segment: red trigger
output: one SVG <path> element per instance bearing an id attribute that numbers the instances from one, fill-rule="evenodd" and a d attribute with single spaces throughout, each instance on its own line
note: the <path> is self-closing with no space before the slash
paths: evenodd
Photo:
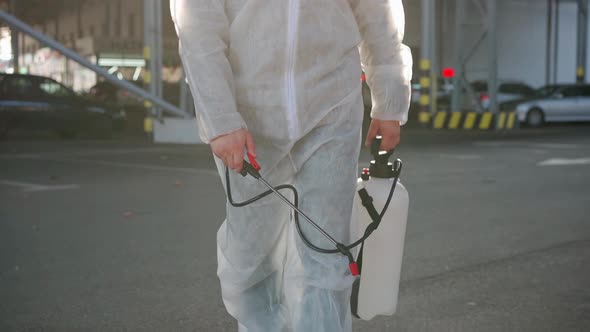
<path id="1" fill-rule="evenodd" d="M 250 163 L 256 171 L 260 171 L 261 167 L 260 166 L 257 162 L 255 158 L 252 154 L 248 153 L 247 152 L 247 156 L 248 158 Z"/>

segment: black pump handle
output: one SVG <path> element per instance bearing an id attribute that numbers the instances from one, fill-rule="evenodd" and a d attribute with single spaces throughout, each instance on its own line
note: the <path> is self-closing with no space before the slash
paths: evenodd
<path id="1" fill-rule="evenodd" d="M 373 139 L 371 147 L 371 153 L 374 157 L 376 159 L 389 159 L 389 157 L 393 154 L 394 150 L 394 149 L 387 151 L 386 156 L 386 158 L 384 155 L 380 154 L 380 148 L 382 141 L 382 136 L 377 136 Z"/>
<path id="2" fill-rule="evenodd" d="M 371 154 L 373 155 L 377 155 L 379 152 L 382 141 L 382 137 L 381 136 L 377 136 L 373 139 L 371 147 Z"/>

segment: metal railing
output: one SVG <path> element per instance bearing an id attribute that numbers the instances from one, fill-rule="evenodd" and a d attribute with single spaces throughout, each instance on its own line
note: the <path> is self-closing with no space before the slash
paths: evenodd
<path id="1" fill-rule="evenodd" d="M 191 117 L 190 115 L 174 105 L 158 97 L 151 94 L 127 81 L 121 80 L 104 69 L 86 59 L 74 51 L 51 38 L 36 30 L 29 25 L 3 10 L 0 10 L 0 19 L 15 29 L 30 36 L 38 41 L 42 44 L 59 52 L 67 58 L 78 63 L 83 66 L 93 71 L 115 85 L 132 93 L 145 100 L 149 101 L 155 105 L 170 113 L 178 116 L 187 118 Z"/>

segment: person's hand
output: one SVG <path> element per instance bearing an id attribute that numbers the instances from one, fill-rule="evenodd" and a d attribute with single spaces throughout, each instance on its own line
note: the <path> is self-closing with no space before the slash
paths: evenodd
<path id="1" fill-rule="evenodd" d="M 237 172 L 242 171 L 244 156 L 244 149 L 255 157 L 256 156 L 254 140 L 249 132 L 245 129 L 238 129 L 240 130 L 224 135 L 218 137 L 211 141 L 210 145 L 213 152 L 218 158 L 220 158 L 227 167 Z"/>
<path id="2" fill-rule="evenodd" d="M 380 148 L 380 151 L 388 151 L 392 150 L 399 144 L 400 140 L 400 122 L 393 120 L 384 120 L 372 119 L 370 124 L 365 142 L 366 147 L 371 147 L 371 145 L 376 136 L 382 136 L 382 140 Z"/>

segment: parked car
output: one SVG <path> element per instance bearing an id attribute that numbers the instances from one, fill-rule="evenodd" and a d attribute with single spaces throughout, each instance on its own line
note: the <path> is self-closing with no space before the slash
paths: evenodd
<path id="1" fill-rule="evenodd" d="M 453 84 L 452 79 L 446 78 L 437 78 L 437 97 L 440 98 L 448 95 L 452 93 L 453 89 Z M 412 87 L 411 103 L 415 104 L 419 104 L 420 97 L 422 92 L 422 87 L 419 80 L 416 78 L 414 78 L 411 83 Z"/>
<path id="2" fill-rule="evenodd" d="M 108 81 L 100 81 L 88 91 L 87 97 L 103 104 L 123 109 L 126 114 L 126 121 L 120 128 L 116 127 L 116 129 L 122 129 L 127 134 L 135 135 L 144 134 L 144 120 L 149 111 L 144 105 L 143 99 L 124 89 Z M 180 82 L 175 83 L 163 82 L 163 99 L 174 105 L 178 105 L 180 100 Z M 139 80 L 127 82 L 135 85 L 140 88 L 144 89 L 144 82 Z"/>
<path id="3" fill-rule="evenodd" d="M 40 130 L 55 130 L 61 137 L 70 138 L 84 132 L 99 137 L 111 137 L 114 122 L 122 121 L 125 115 L 122 111 L 107 107 L 102 104 L 91 101 L 78 95 L 72 90 L 50 78 L 32 75 L 8 74 L 0 74 L 0 136 L 13 129 Z"/>
<path id="4" fill-rule="evenodd" d="M 536 90 L 533 96 L 526 98 L 504 103 L 500 105 L 501 110 L 511 111 L 515 110 L 519 121 L 531 127 L 538 127 L 547 122 L 561 122 L 590 121 L 590 85 L 549 85 Z"/>
<path id="5" fill-rule="evenodd" d="M 463 88 L 461 104 L 461 111 L 477 111 L 479 108 L 476 103 L 478 103 L 482 110 L 488 110 L 490 103 L 489 91 L 487 81 L 478 80 L 470 83 L 470 87 L 475 94 L 476 100 L 470 100 L 466 90 Z M 498 104 L 505 103 L 514 100 L 519 100 L 532 97 L 535 93 L 535 90 L 531 87 L 524 83 L 516 81 L 500 81 L 497 92 Z M 450 110 L 452 98 L 452 93 L 451 93 L 438 97 L 437 102 L 439 110 L 447 111 Z"/>
<path id="6" fill-rule="evenodd" d="M 535 91 L 532 87 L 522 82 L 514 81 L 500 81 L 497 92 L 497 96 L 498 104 L 514 100 L 530 97 L 534 95 Z M 490 103 L 489 90 L 487 81 L 473 81 L 471 86 L 476 94 L 481 105 L 484 110 L 488 110 Z"/>

